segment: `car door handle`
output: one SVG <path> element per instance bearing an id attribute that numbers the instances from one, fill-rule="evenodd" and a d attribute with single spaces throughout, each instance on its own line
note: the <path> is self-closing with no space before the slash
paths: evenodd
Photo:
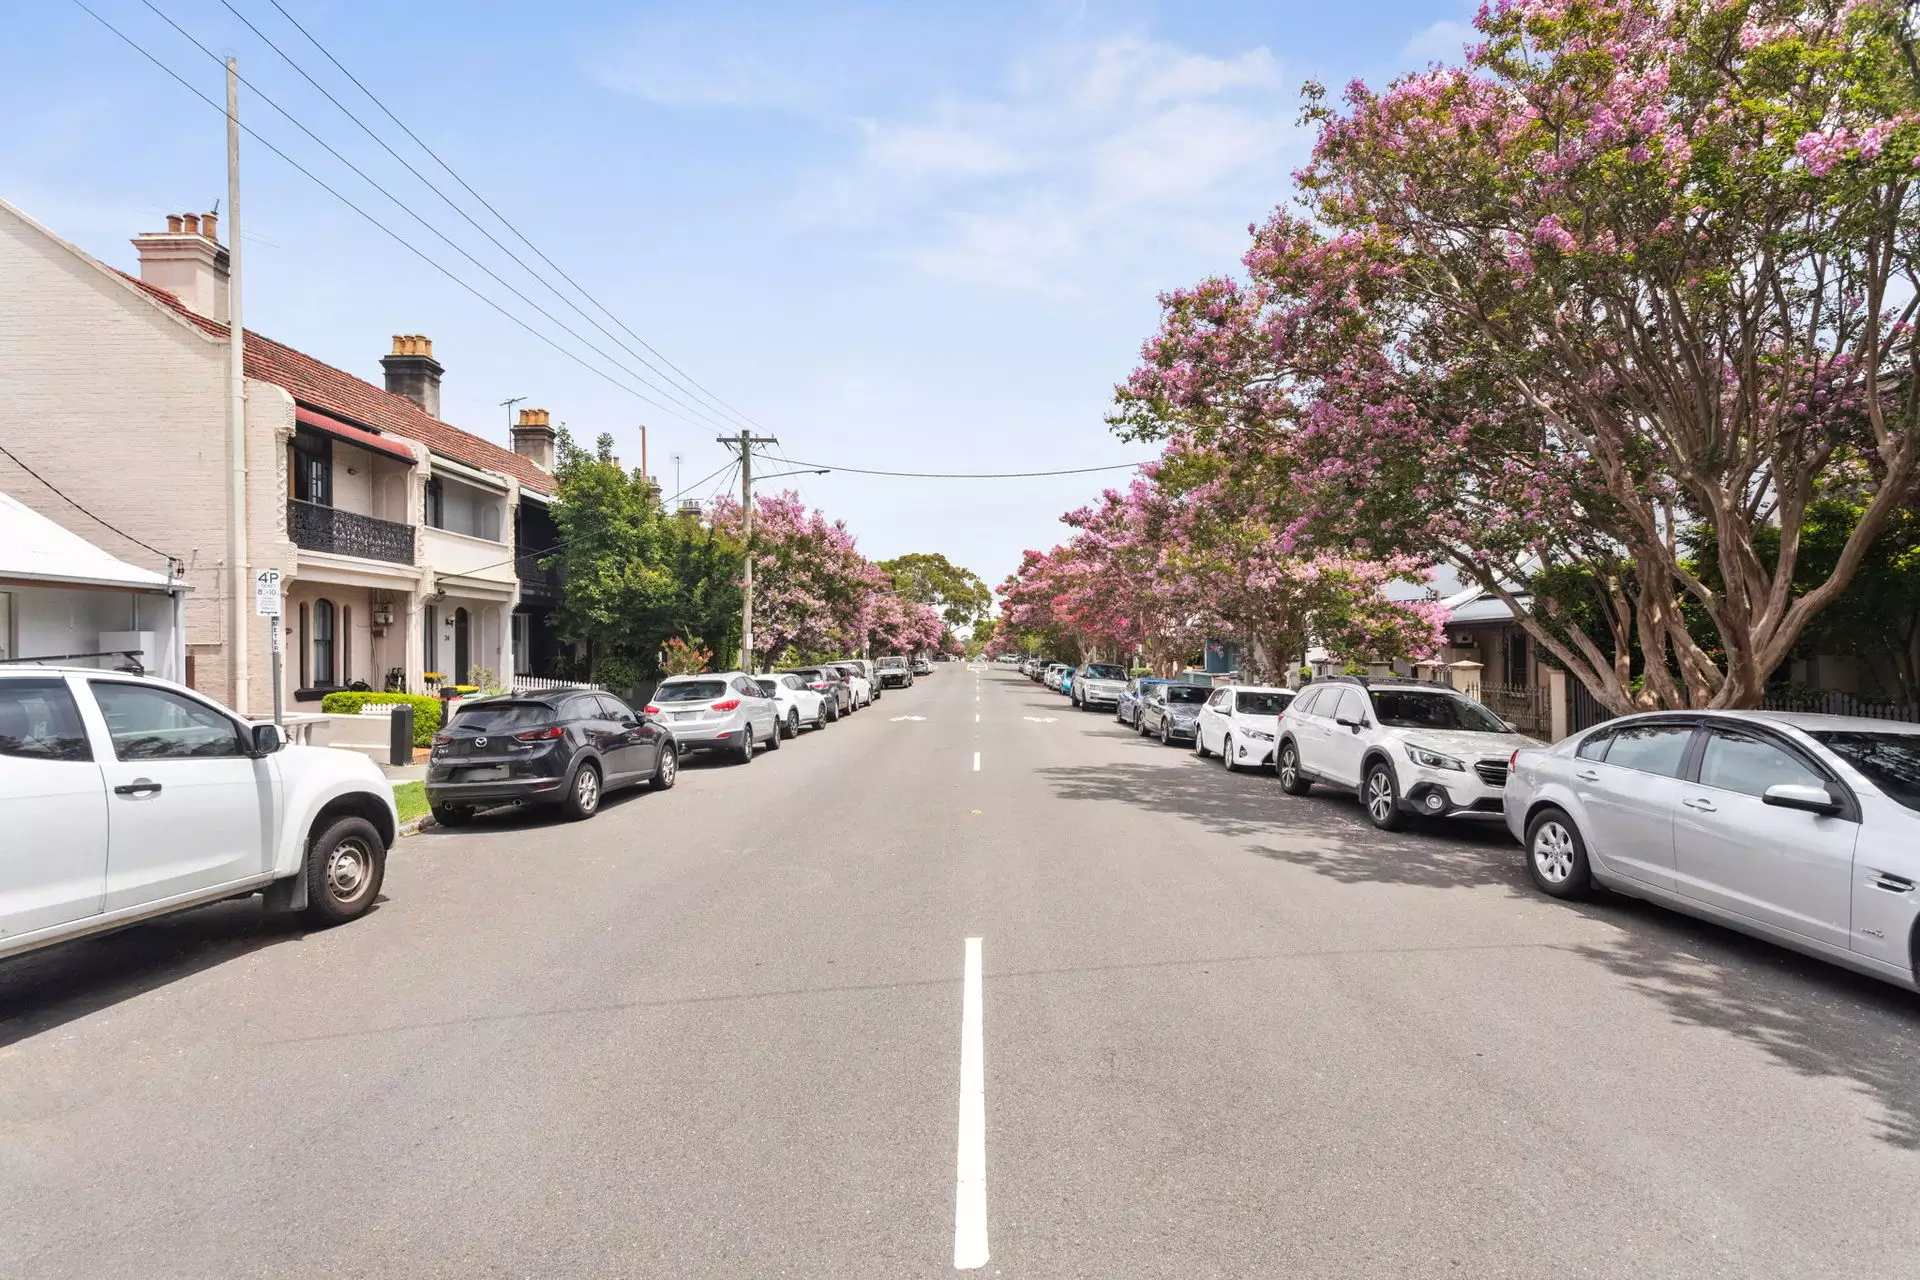
<path id="1" fill-rule="evenodd" d="M 1709 800 L 1702 798 L 1688 798 L 1681 801 L 1683 805 L 1699 812 L 1717 812 L 1716 806 Z"/>
<path id="2" fill-rule="evenodd" d="M 1599 776 L 1597 772 L 1589 770 L 1577 773 L 1576 777 L 1584 781 L 1597 781 Z"/>
<path id="3" fill-rule="evenodd" d="M 162 785 L 151 780 L 142 778 L 127 784 L 116 785 L 113 789 L 116 795 L 139 796 L 157 794 L 162 791 Z"/>

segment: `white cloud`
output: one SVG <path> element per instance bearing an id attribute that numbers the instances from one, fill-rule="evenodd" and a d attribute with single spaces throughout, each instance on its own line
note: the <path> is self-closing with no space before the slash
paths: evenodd
<path id="1" fill-rule="evenodd" d="M 714 16 L 698 22 L 670 21 L 640 25 L 590 61 L 596 78 L 609 88 L 666 106 L 811 111 L 824 110 L 833 99 L 837 68 L 832 51 L 807 52 L 810 40 L 804 27 L 769 29 L 767 17 L 751 22 Z"/>
<path id="2" fill-rule="evenodd" d="M 1222 59 L 1131 35 L 1033 53 L 1013 65 L 999 94 L 943 100 L 859 123 L 860 150 L 847 163 L 815 176 L 799 202 L 803 215 L 815 222 L 849 226 L 878 238 L 875 250 L 931 275 L 984 288 L 1074 293 L 1091 273 L 1172 247 L 1214 257 L 1222 243 L 1244 246 L 1246 226 L 1284 196 L 1287 153 L 1299 143 L 1292 96 L 1281 88 L 1280 68 L 1264 46 Z"/>
<path id="3" fill-rule="evenodd" d="M 1452 20 L 1438 20 L 1408 41 L 1401 51 L 1402 60 L 1422 68 L 1432 62 L 1457 63 L 1462 60 L 1464 46 L 1478 41 L 1478 34 L 1470 24 Z"/>

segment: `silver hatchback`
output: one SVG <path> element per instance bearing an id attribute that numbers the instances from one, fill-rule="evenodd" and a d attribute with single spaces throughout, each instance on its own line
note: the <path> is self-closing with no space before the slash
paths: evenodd
<path id="1" fill-rule="evenodd" d="M 1616 719 L 1547 748 L 1515 751 L 1504 795 L 1505 822 L 1524 846 L 1529 876 L 1542 891 L 1563 899 L 1582 895 L 1594 883 L 1698 915 L 1916 990 L 1916 930 L 1920 904 L 1920 724 L 1763 711 L 1654 713 Z"/>
<path id="2" fill-rule="evenodd" d="M 682 755 L 697 749 L 728 753 L 741 762 L 750 762 L 758 746 L 778 750 L 778 703 L 764 693 L 757 681 L 741 672 L 669 677 L 658 686 L 645 709 L 648 716 L 669 730 Z"/>

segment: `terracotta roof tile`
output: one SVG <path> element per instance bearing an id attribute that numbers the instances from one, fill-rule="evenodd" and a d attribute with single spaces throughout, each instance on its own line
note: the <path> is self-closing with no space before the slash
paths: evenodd
<path id="1" fill-rule="evenodd" d="M 358 425 L 418 442 L 434 452 L 466 464 L 512 476 L 523 486 L 548 495 L 556 491 L 555 479 L 527 459 L 499 445 L 434 418 L 409 400 L 248 329 L 245 333 L 244 361 L 247 376 L 283 387 L 298 403 L 347 419 Z M 208 333 L 225 338 L 229 326 L 191 311 L 174 295 L 125 272 L 117 272 L 141 290 L 176 311 Z"/>

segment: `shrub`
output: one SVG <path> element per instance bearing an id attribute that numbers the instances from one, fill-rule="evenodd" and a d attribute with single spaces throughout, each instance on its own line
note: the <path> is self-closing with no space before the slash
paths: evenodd
<path id="1" fill-rule="evenodd" d="M 340 691 L 326 694 L 321 701 L 322 711 L 328 714 L 348 715 L 357 714 L 365 705 L 411 705 L 414 709 L 413 744 L 417 747 L 430 745 L 432 737 L 441 727 L 441 700 L 435 697 L 395 693 Z"/>

